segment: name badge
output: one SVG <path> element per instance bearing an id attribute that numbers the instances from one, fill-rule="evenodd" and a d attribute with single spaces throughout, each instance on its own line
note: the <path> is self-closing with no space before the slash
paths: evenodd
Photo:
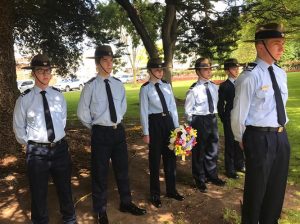
<path id="1" fill-rule="evenodd" d="M 261 89 L 263 91 L 267 91 L 268 90 L 270 86 L 268 85 L 264 85 L 266 86 L 262 86 Z"/>

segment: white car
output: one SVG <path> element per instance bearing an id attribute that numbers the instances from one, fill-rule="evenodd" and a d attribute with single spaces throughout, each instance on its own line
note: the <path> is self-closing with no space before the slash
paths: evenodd
<path id="1" fill-rule="evenodd" d="M 54 87 L 60 89 L 62 91 L 64 91 L 69 92 L 70 90 L 77 89 L 82 90 L 84 86 L 84 82 L 78 79 L 66 79 L 62 80 L 55 84 Z"/>
<path id="2" fill-rule="evenodd" d="M 119 76 L 116 77 L 120 80 L 121 80 L 122 83 L 128 83 L 133 82 L 133 76 L 128 74 L 123 74 Z"/>
<path id="3" fill-rule="evenodd" d="M 21 93 L 27 90 L 28 89 L 30 89 L 34 87 L 35 83 L 35 81 L 31 79 L 27 80 L 17 80 L 17 87 Z"/>

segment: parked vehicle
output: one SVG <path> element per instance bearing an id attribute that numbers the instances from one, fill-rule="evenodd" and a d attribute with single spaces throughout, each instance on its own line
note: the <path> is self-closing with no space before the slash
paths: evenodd
<path id="1" fill-rule="evenodd" d="M 149 77 L 147 73 L 141 73 L 137 75 L 137 81 L 140 81 L 148 79 Z"/>
<path id="2" fill-rule="evenodd" d="M 64 79 L 60 81 L 54 85 L 54 87 L 60 89 L 62 91 L 70 92 L 68 91 L 76 89 L 82 90 L 84 86 L 84 82 L 78 79 Z"/>
<path id="3" fill-rule="evenodd" d="M 17 86 L 19 90 L 21 93 L 27 90 L 28 89 L 33 88 L 35 84 L 35 81 L 30 79 L 31 80 L 18 80 L 17 82 Z"/>
<path id="4" fill-rule="evenodd" d="M 121 76 L 117 78 L 120 79 L 122 83 L 128 83 L 133 82 L 133 76 L 128 74 L 124 74 Z"/>

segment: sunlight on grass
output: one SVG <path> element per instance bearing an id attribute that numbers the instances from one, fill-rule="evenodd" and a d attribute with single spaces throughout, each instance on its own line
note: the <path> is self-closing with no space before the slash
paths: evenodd
<path id="1" fill-rule="evenodd" d="M 223 214 L 223 219 L 227 222 L 225 223 L 232 224 L 240 224 L 241 222 L 241 218 L 239 214 L 236 210 L 225 208 Z"/>
<path id="2" fill-rule="evenodd" d="M 298 211 L 290 209 L 284 209 L 283 212 L 282 218 L 279 220 L 279 224 L 299 224 L 300 222 L 300 211 Z"/>
<path id="3" fill-rule="evenodd" d="M 289 99 L 287 105 L 287 111 L 289 119 L 289 123 L 287 125 L 287 130 L 291 147 L 291 155 L 289 175 L 289 182 L 299 184 L 300 182 L 300 170 L 299 166 L 300 158 L 300 151 L 298 150 L 300 147 L 300 140 L 299 136 L 300 128 L 300 121 L 299 117 L 300 113 L 300 73 L 294 73 L 288 73 Z M 125 84 L 126 91 L 127 103 L 127 111 L 124 118 L 125 125 L 131 124 L 133 126 L 140 125 L 139 120 L 139 92 L 141 84 L 134 85 L 132 84 Z M 173 82 L 174 94 L 176 98 L 182 100 L 178 104 L 178 108 L 179 118 L 181 122 L 185 122 L 184 115 L 184 105 L 183 105 L 186 94 L 191 84 L 197 80 L 189 80 L 187 81 L 179 81 Z M 68 106 L 68 126 L 78 126 L 80 123 L 76 115 L 77 107 L 80 95 L 80 91 L 75 91 L 71 92 L 64 93 Z M 223 128 L 219 120 L 218 125 L 220 135 L 223 136 Z"/>
<path id="4" fill-rule="evenodd" d="M 291 148 L 291 154 L 288 183 L 292 185 L 296 184 L 299 185 L 300 181 L 300 169 L 299 165 L 300 161 L 300 140 L 299 136 L 300 130 L 300 83 L 300 72 L 296 73 L 289 73 L 288 76 L 289 98 L 287 105 L 287 110 L 289 121 L 287 125 L 287 130 Z M 124 122 L 128 128 L 135 130 L 140 129 L 139 116 L 139 91 L 142 84 L 133 85 L 131 84 L 126 84 L 127 112 L 124 118 Z M 173 82 L 173 88 L 174 94 L 178 102 L 177 106 L 178 108 L 179 118 L 182 123 L 185 122 L 184 115 L 184 102 L 186 94 L 189 88 L 196 80 L 191 80 L 187 81 L 179 81 Z M 68 127 L 77 127 L 80 123 L 76 115 L 77 107 L 80 95 L 80 91 L 69 92 L 64 93 L 68 107 Z M 280 224 L 300 224 L 300 212 L 295 210 L 284 210 Z M 223 217 L 226 223 L 236 224 L 240 224 L 240 214 L 235 210 L 225 208 L 223 215 Z M 237 181 L 232 181 L 228 180 L 227 185 L 228 188 L 243 188 L 243 183 L 242 178 Z M 158 219 L 161 223 L 171 223 L 168 221 L 164 221 L 172 217 L 172 213 L 166 213 L 159 216 Z M 220 136 L 223 136 L 223 128 L 221 122 L 218 120 L 218 125 Z M 224 155 L 220 154 L 220 171 L 221 173 L 224 166 L 222 160 Z M 180 218 L 174 222 L 177 223 L 185 223 L 184 217 Z M 15 208 L 11 208 L 6 211 L 8 216 L 13 212 Z M 143 150 L 139 150 L 139 153 L 145 154 L 144 157 L 147 158 L 147 153 Z M 300 193 L 296 191 L 295 195 L 300 195 Z"/>

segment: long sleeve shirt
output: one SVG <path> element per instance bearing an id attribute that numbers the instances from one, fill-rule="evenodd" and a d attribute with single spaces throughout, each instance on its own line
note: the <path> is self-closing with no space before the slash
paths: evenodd
<path id="1" fill-rule="evenodd" d="M 218 86 L 212 82 L 210 81 L 198 80 L 197 82 L 192 85 L 187 93 L 185 104 L 184 109 L 185 107 L 185 113 L 186 117 L 189 122 L 192 120 L 192 116 L 195 115 L 206 115 L 210 114 L 209 109 L 208 99 L 205 86 L 204 83 L 208 83 L 208 87 L 212 97 L 214 108 L 213 114 L 217 113 L 218 91 Z"/>
<path id="2" fill-rule="evenodd" d="M 140 109 L 140 117 L 143 133 L 145 135 L 149 135 L 149 123 L 148 116 L 151 114 L 161 113 L 163 112 L 163 108 L 158 94 L 155 88 L 155 83 L 149 82 L 147 82 L 141 87 L 139 95 Z M 165 99 L 167 106 L 172 118 L 175 127 L 179 127 L 178 116 L 178 114 L 176 104 L 171 85 L 168 83 L 162 80 L 158 81 L 159 85 L 159 87 L 161 90 Z"/>
<path id="3" fill-rule="evenodd" d="M 237 80 L 235 84 L 235 96 L 233 108 L 231 112 L 231 124 L 233 133 L 236 141 L 242 142 L 242 137 L 246 127 L 248 125 L 260 127 L 279 127 L 277 116 L 276 103 L 272 83 L 268 69 L 269 65 L 258 57 L 255 62 L 250 64 L 242 73 Z M 278 85 L 280 88 L 282 99 L 285 106 L 288 98 L 287 77 L 286 73 L 276 65 L 272 64 Z M 287 118 L 285 122 L 289 122 Z"/>
<path id="4" fill-rule="evenodd" d="M 26 91 L 20 95 L 16 102 L 14 110 L 13 119 L 13 128 L 17 141 L 22 144 L 26 144 L 29 140 L 41 143 L 49 143 L 48 138 L 45 118 L 42 95 L 39 93 L 43 90 L 36 86 L 35 87 Z M 65 130 L 67 113 L 67 109 L 66 102 L 62 93 L 58 90 L 51 87 L 45 89 L 46 93 L 45 95 L 48 102 L 49 107 L 53 125 L 55 134 L 54 142 L 58 141 L 65 136 Z"/>
<path id="5" fill-rule="evenodd" d="M 77 115 L 79 119 L 84 125 L 90 129 L 94 125 L 112 126 L 117 124 L 121 122 L 125 113 L 127 109 L 126 95 L 124 86 L 121 81 L 113 77 L 108 78 L 111 90 L 117 117 L 117 122 L 113 123 L 110 116 L 109 105 L 104 78 L 98 75 L 89 81 L 85 86 L 81 94 L 79 102 L 77 111 Z"/>

